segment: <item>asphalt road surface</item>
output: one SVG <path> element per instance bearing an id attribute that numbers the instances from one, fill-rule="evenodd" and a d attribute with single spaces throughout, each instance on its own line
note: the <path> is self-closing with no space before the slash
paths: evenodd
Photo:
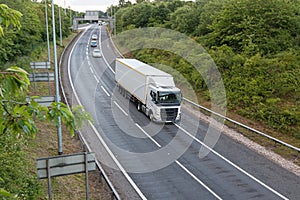
<path id="1" fill-rule="evenodd" d="M 294 174 L 279 166 L 255 152 L 240 144 L 223 134 L 219 137 L 215 146 L 211 149 L 202 142 L 209 128 L 213 133 L 218 131 L 201 121 L 187 110 L 182 109 L 182 121 L 178 124 L 159 124 L 153 123 L 142 113 L 137 111 L 134 105 L 127 99 L 118 93 L 114 79 L 114 73 L 116 53 L 104 26 L 91 25 L 78 39 L 72 50 L 68 64 L 71 81 L 76 92 L 76 97 L 92 116 L 94 120 L 95 134 L 86 135 L 86 139 L 102 164 L 117 171 L 122 171 L 128 182 L 136 191 L 138 198 L 149 199 L 231 199 L 300 199 L 300 178 Z M 110 154 L 114 156 L 114 162 L 108 161 L 103 155 L 104 147 L 109 148 Z M 91 34 L 98 34 L 98 47 L 90 47 Z M 93 48 L 100 48 L 103 55 L 101 58 L 93 58 L 92 53 Z M 200 151 L 205 153 L 204 157 L 199 155 Z M 123 199 L 133 199 L 125 195 Z"/>

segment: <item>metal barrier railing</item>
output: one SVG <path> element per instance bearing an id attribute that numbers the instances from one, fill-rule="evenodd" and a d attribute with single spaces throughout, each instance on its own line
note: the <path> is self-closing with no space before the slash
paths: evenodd
<path id="1" fill-rule="evenodd" d="M 114 196 L 116 198 L 114 199 L 121 200 L 121 198 L 112 183 L 109 179 L 107 175 L 99 162 L 96 159 L 96 165 L 97 167 L 104 179 L 110 189 L 112 193 L 112 200 Z M 69 47 L 70 49 L 70 44 L 73 44 L 71 43 L 73 42 L 69 43 L 62 53 L 59 65 L 59 76 L 60 88 L 62 92 L 62 95 L 69 109 L 70 109 L 70 106 L 68 101 L 64 90 L 62 84 L 61 74 L 62 74 L 60 70 L 61 70 L 60 66 L 61 66 L 62 59 L 64 56 L 65 52 Z M 91 152 L 91 150 L 87 142 L 82 135 L 80 131 L 79 131 L 77 135 L 79 138 L 82 144 L 86 147 L 89 152 Z M 78 37 L 80 34 L 77 35 L 77 36 Z"/>
<path id="2" fill-rule="evenodd" d="M 247 126 L 243 124 L 220 114 L 208 109 L 209 108 L 204 107 L 193 102 L 185 98 L 183 98 L 184 101 L 192 105 L 212 114 L 222 118 L 234 124 L 235 125 L 237 125 L 246 129 L 269 139 L 275 142 L 290 148 L 300 153 L 300 148 L 298 148 L 285 142 L 280 140 L 276 138 L 266 134 L 253 128 Z"/>
<path id="3" fill-rule="evenodd" d="M 216 116 L 223 118 L 223 119 L 228 121 L 234 124 L 244 128 L 260 135 L 280 144 L 290 148 L 298 152 L 299 155 L 300 153 L 300 148 L 298 148 L 285 142 L 273 137 L 255 129 L 247 126 L 241 123 L 224 116 L 211 110 L 210 110 L 207 108 L 197 104 L 185 98 L 183 98 L 183 100 L 201 109 L 206 111 L 207 112 L 211 113 Z M 110 38 L 111 42 L 119 55 L 124 58 L 122 54 L 120 52 L 118 48 L 116 47 L 114 42 L 113 41 L 111 35 Z"/>

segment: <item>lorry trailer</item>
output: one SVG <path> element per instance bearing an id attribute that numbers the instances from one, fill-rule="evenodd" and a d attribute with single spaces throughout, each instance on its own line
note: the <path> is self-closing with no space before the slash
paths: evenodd
<path id="1" fill-rule="evenodd" d="M 129 98 L 136 106 L 137 110 L 145 113 L 152 121 L 163 122 L 176 122 L 180 121 L 181 117 L 181 105 L 182 95 L 180 89 L 176 87 L 173 78 L 173 76 L 156 68 L 151 66 L 136 59 L 125 59 L 117 58 L 116 63 L 115 78 L 116 84 L 120 93 Z"/>

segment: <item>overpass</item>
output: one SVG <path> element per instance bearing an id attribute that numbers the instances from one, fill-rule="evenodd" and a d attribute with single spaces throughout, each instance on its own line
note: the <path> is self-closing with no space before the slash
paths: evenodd
<path id="1" fill-rule="evenodd" d="M 107 20 L 110 18 L 106 17 L 99 17 L 99 11 L 93 11 L 89 10 L 91 11 L 86 11 L 85 16 L 83 17 L 74 17 L 73 21 L 72 30 L 77 30 L 78 28 L 78 22 L 81 21 L 88 21 L 86 22 L 93 21 L 98 21 L 96 22 L 101 21 Z"/>

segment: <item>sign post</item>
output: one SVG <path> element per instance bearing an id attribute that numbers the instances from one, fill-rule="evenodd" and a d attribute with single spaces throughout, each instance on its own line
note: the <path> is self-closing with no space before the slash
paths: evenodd
<path id="1" fill-rule="evenodd" d="M 80 173 L 85 173 L 86 187 L 86 199 L 88 199 L 88 172 L 96 170 L 95 153 L 90 153 L 84 152 L 82 153 L 65 155 L 55 156 L 56 157 L 41 158 L 37 159 L 37 170 L 38 178 L 41 179 L 48 179 L 48 191 L 49 199 L 52 199 L 52 196 L 51 177 L 63 176 L 68 175 Z"/>

